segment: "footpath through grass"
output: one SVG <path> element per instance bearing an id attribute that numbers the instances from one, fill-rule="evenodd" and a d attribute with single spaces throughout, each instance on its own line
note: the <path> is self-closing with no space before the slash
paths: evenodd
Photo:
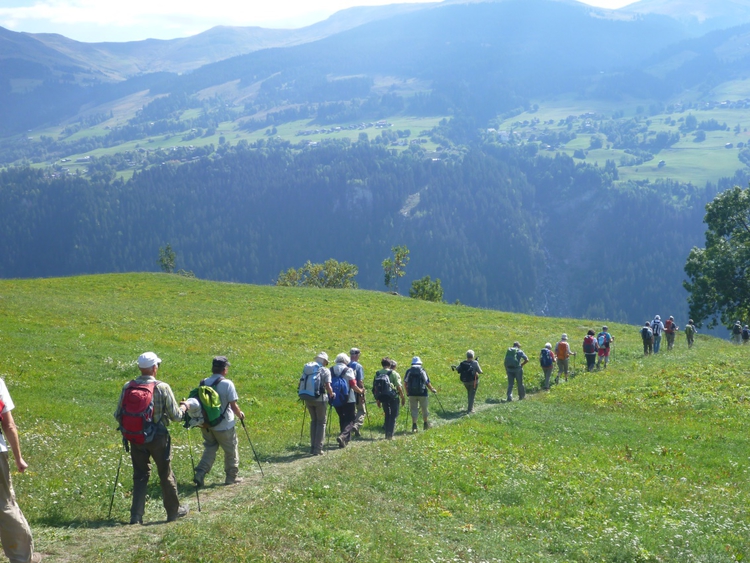
<path id="1" fill-rule="evenodd" d="M 637 327 L 609 324 L 617 344 L 614 362 L 606 371 L 579 375 L 547 392 L 531 393 L 525 402 L 500 403 L 506 385 L 502 361 L 506 347 L 517 338 L 533 361 L 525 373 L 530 390 L 538 386 L 537 350 L 566 331 L 577 349 L 587 329 L 602 323 L 541 318 L 421 302 L 373 292 L 308 290 L 213 283 L 160 274 L 96 276 L 46 280 L 0 281 L 0 372 L 14 397 L 24 453 L 31 468 L 14 478 L 18 500 L 34 531 L 37 546 L 52 561 L 396 561 L 740 561 L 750 556 L 750 481 L 748 349 L 701 336 L 690 351 L 681 337 L 674 351 L 643 359 Z M 241 486 L 221 488 L 220 459 L 201 494 L 203 512 L 197 513 L 185 429 L 172 426 L 177 482 L 192 511 L 188 519 L 166 525 L 156 477 L 152 482 L 144 527 L 127 527 L 132 472 L 126 456 L 110 522 L 106 517 L 121 449 L 112 416 L 121 385 L 136 374 L 134 359 L 145 350 L 155 350 L 164 361 L 160 374 L 181 398 L 206 374 L 213 354 L 228 354 L 251 436 L 267 476 L 261 479 L 245 436 L 241 433 L 241 473 L 250 478 Z M 307 456 L 307 433 L 299 445 L 303 411 L 294 394 L 301 365 L 322 348 L 332 356 L 355 345 L 362 348 L 368 388 L 381 355 L 397 358 L 402 375 L 412 355 L 420 355 L 447 411 L 431 400 L 433 430 L 408 435 L 403 413 L 396 441 L 382 441 L 382 413 L 370 406 L 372 431 L 346 449 L 315 460 Z M 485 373 L 479 389 L 480 413 L 464 418 L 465 392 L 450 368 L 469 348 L 476 349 Z M 199 455 L 197 434 L 192 435 L 194 454 Z"/>

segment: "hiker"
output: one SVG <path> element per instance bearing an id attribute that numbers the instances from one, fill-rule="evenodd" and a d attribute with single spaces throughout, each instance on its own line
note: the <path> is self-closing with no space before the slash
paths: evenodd
<path id="1" fill-rule="evenodd" d="M 550 379 L 555 363 L 555 356 L 553 351 L 552 353 L 552 345 L 548 342 L 540 352 L 540 365 L 543 371 L 544 379 L 543 389 L 549 390 L 550 386 Z"/>
<path id="2" fill-rule="evenodd" d="M 114 416 L 120 425 L 124 438 L 128 440 L 133 470 L 133 487 L 130 524 L 142 524 L 151 469 L 150 457 L 156 464 L 161 486 L 163 504 L 167 514 L 167 521 L 172 522 L 188 514 L 189 509 L 187 505 L 180 505 L 175 477 L 171 467 L 172 456 L 170 435 L 167 428 L 170 421 L 178 422 L 182 420 L 187 407 L 184 403 L 178 405 L 169 384 L 155 380 L 162 361 L 154 352 L 145 352 L 138 357 L 137 364 L 141 374 L 138 378 L 126 383 L 122 390 Z M 145 420 L 142 414 L 143 408 L 131 410 L 130 406 L 139 403 L 153 406 L 151 421 Z"/>
<path id="3" fill-rule="evenodd" d="M 378 407 L 383 409 L 385 420 L 385 438 L 392 441 L 396 423 L 399 413 L 399 398 L 402 408 L 405 404 L 405 398 L 400 376 L 395 370 L 396 362 L 385 356 L 381 361 L 382 369 L 376 372 L 373 384 L 373 394 L 376 400 Z"/>
<path id="4" fill-rule="evenodd" d="M 559 383 L 560 375 L 564 375 L 564 380 L 568 381 L 569 365 L 569 359 L 571 355 L 575 356 L 575 352 L 571 351 L 568 341 L 568 337 L 566 333 L 561 334 L 561 340 L 556 345 L 555 350 L 555 354 L 557 361 L 558 373 L 555 379 L 555 384 Z"/>
<path id="5" fill-rule="evenodd" d="M 8 445 L 12 451 L 16 467 L 19 473 L 24 473 L 28 466 L 22 455 L 18 431 L 11 411 L 14 409 L 14 404 L 4 380 L 0 377 L 0 424 L 2 428 L 0 435 L 0 502 L 2 506 L 0 513 L 0 540 L 5 554 L 11 562 L 29 562 L 38 563 L 42 558 L 41 553 L 35 553 L 31 530 L 20 508 L 17 504 L 14 491 L 12 486 L 8 450 Z"/>
<path id="6" fill-rule="evenodd" d="M 675 324 L 673 316 L 670 316 L 668 320 L 664 324 L 664 332 L 666 336 L 668 346 L 668 350 L 673 350 L 674 344 L 676 333 L 680 328 Z"/>
<path id="7" fill-rule="evenodd" d="M 644 355 L 649 355 L 653 353 L 654 337 L 653 330 L 651 327 L 651 323 L 647 321 L 644 325 L 639 331 L 642 338 L 643 343 Z M 690 337 L 688 337 L 688 342 L 690 346 Z"/>
<path id="8" fill-rule="evenodd" d="M 514 382 L 516 382 L 518 391 L 519 400 L 525 399 L 525 387 L 523 381 L 523 367 L 528 362 L 528 358 L 521 349 L 520 343 L 516 340 L 511 348 L 507 349 L 504 363 L 506 371 L 508 383 L 507 390 L 507 402 L 512 402 L 512 393 Z"/>
<path id="9" fill-rule="evenodd" d="M 737 320 L 731 329 L 731 341 L 736 344 L 741 344 L 742 325 L 740 320 Z"/>
<path id="10" fill-rule="evenodd" d="M 354 347 L 350 349 L 350 361 L 349 366 L 354 372 L 357 385 L 363 389 L 363 394 L 356 394 L 356 409 L 353 432 L 358 438 L 360 435 L 360 430 L 364 424 L 366 416 L 366 397 L 364 391 L 364 371 L 362 365 L 358 362 L 361 352 L 358 348 Z"/>
<path id="11" fill-rule="evenodd" d="M 412 419 L 412 432 L 418 432 L 417 421 L 420 408 L 422 412 L 423 424 L 423 430 L 429 429 L 430 425 L 428 419 L 429 414 L 428 409 L 429 396 L 428 390 L 434 393 L 438 393 L 432 385 L 428 375 L 423 368 L 421 359 L 417 356 L 412 358 L 411 366 L 406 372 L 404 378 L 404 385 L 409 399 L 410 411 Z"/>
<path id="12" fill-rule="evenodd" d="M 605 370 L 609 360 L 611 342 L 615 341 L 613 336 L 608 332 L 608 326 L 603 326 L 601 331 L 597 336 L 597 342 L 598 348 L 597 352 L 598 356 L 597 363 L 597 369 L 601 368 L 602 362 L 604 365 Z"/>
<path id="13" fill-rule="evenodd" d="M 467 415 L 474 412 L 474 405 L 477 388 L 479 383 L 479 379 L 478 375 L 483 373 L 480 366 L 475 358 L 475 354 L 473 350 L 468 350 L 466 354 L 466 360 L 462 361 L 456 369 L 462 382 L 467 390 L 468 398 Z"/>
<path id="14" fill-rule="evenodd" d="M 695 335 L 697 332 L 693 319 L 689 319 L 688 325 L 685 328 L 685 332 L 687 340 L 688 348 L 693 347 Z"/>
<path id="15" fill-rule="evenodd" d="M 651 323 L 651 327 L 653 334 L 653 354 L 659 354 L 660 346 L 662 338 L 662 334 L 665 329 L 664 325 L 661 320 L 660 316 L 657 314 L 654 319 Z"/>
<path id="16" fill-rule="evenodd" d="M 305 365 L 300 383 L 299 395 L 305 403 L 306 408 L 310 414 L 310 430 L 311 456 L 322 456 L 326 429 L 328 402 L 334 398 L 334 393 L 331 386 L 331 374 L 327 367 L 329 362 L 327 352 L 319 352 L 313 361 Z M 313 380 L 310 385 L 306 386 L 307 381 L 303 381 L 306 375 L 312 376 Z M 308 393 L 302 390 L 307 387 Z M 308 365 L 310 373 L 308 374 Z M 318 379 L 315 381 L 316 375 Z"/>
<path id="17" fill-rule="evenodd" d="M 348 355 L 340 352 L 336 357 L 334 366 L 331 371 L 332 387 L 334 396 L 331 403 L 338 414 L 340 426 L 340 433 L 337 437 L 337 441 L 340 448 L 344 448 L 350 440 L 355 425 L 356 409 L 356 395 L 364 394 L 364 389 L 358 385 L 354 371 L 348 367 L 351 361 Z"/>
<path id="18" fill-rule="evenodd" d="M 223 449 L 224 457 L 225 486 L 242 482 L 243 478 L 238 476 L 239 468 L 238 440 L 235 427 L 237 418 L 244 420 L 244 414 L 237 405 L 238 395 L 233 382 L 226 378 L 230 364 L 226 356 L 215 356 L 212 361 L 212 375 L 201 381 L 199 385 L 214 388 L 220 400 L 222 417 L 219 423 L 213 426 L 201 427 L 204 449 L 201 459 L 195 468 L 194 481 L 197 486 L 203 487 L 205 478 L 213 466 L 219 446 Z"/>
<path id="19" fill-rule="evenodd" d="M 589 372 L 593 371 L 596 363 L 598 349 L 598 345 L 594 330 L 589 329 L 586 336 L 583 341 L 583 349 L 587 363 L 586 370 Z"/>
<path id="20" fill-rule="evenodd" d="M 750 327 L 747 326 L 749 325 L 744 325 L 742 332 L 742 341 L 743 345 L 748 343 L 750 340 Z"/>

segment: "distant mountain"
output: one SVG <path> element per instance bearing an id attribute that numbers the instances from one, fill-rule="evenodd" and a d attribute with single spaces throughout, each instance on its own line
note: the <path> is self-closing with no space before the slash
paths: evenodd
<path id="1" fill-rule="evenodd" d="M 714 30 L 732 27 L 746 23 L 750 23 L 750 0 L 641 0 L 617 10 L 622 13 L 645 14 L 658 14 L 670 17 L 684 24 L 691 35 L 700 35 Z"/>
<path id="2" fill-rule="evenodd" d="M 296 45 L 318 40 L 369 22 L 428 8 L 432 4 L 394 4 L 389 6 L 357 7 L 340 11 L 323 21 L 300 29 L 268 29 L 257 27 L 238 27 L 218 26 L 191 37 L 169 40 L 150 39 L 141 41 L 118 43 L 89 43 L 79 42 L 57 34 L 34 34 L 18 33 L 0 28 L 0 60 L 19 57 L 23 60 L 41 65 L 65 63 L 87 69 L 104 79 L 123 80 L 138 74 L 162 71 L 180 73 L 187 72 L 207 64 L 263 49 Z"/>

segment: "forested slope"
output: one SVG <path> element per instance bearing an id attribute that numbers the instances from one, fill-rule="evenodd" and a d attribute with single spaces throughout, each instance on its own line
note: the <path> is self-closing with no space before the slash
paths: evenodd
<path id="1" fill-rule="evenodd" d="M 14 169 L 0 173 L 0 222 L 4 243 L 0 252 L 0 277 L 28 277 L 157 269 L 158 248 L 170 243 L 178 254 L 178 265 L 202 278 L 271 284 L 282 270 L 332 258 L 357 264 L 361 288 L 383 288 L 381 263 L 394 245 L 407 244 L 412 258 L 399 290 L 404 294 L 412 280 L 427 275 L 441 279 L 448 299 L 479 306 L 556 315 L 577 315 L 639 322 L 658 311 L 680 315 L 686 310 L 682 268 L 691 246 L 702 244 L 703 205 L 717 189 L 668 184 L 616 184 L 617 168 L 577 164 L 564 154 L 553 158 L 535 155 L 535 147 L 514 148 L 485 144 L 439 160 L 425 159 L 416 151 L 397 155 L 368 143 L 330 144 L 297 152 L 281 147 L 253 150 L 242 144 L 186 165 L 163 164 L 135 175 L 131 181 L 95 182 L 80 177 L 50 178 L 30 169 Z"/>

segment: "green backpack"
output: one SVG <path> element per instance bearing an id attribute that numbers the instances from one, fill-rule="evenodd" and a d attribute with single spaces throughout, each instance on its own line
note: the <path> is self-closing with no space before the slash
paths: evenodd
<path id="1" fill-rule="evenodd" d="M 211 386 L 205 385 L 205 379 L 200 382 L 199 387 L 192 390 L 189 394 L 189 398 L 194 398 L 198 400 L 201 406 L 204 422 L 202 427 L 207 428 L 214 427 L 224 420 L 226 409 L 222 410 L 221 405 L 221 400 L 218 393 L 215 388 L 224 378 L 220 376 Z"/>
<path id="2" fill-rule="evenodd" d="M 506 368 L 519 368 L 521 365 L 518 355 L 519 349 L 514 347 L 512 347 L 507 350 L 505 357 L 504 364 Z"/>

